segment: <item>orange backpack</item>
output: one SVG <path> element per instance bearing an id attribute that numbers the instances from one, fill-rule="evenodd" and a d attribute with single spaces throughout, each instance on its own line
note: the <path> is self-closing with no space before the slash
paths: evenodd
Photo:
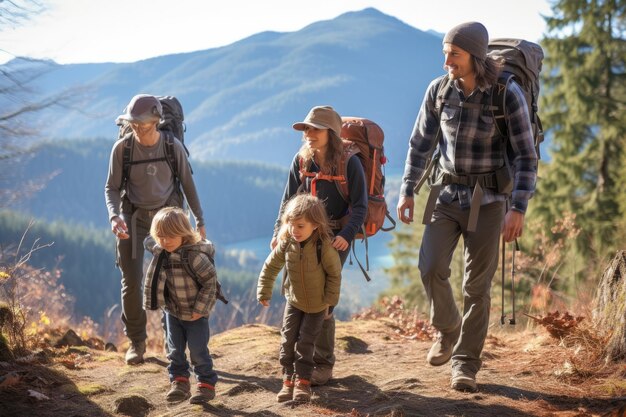
<path id="1" fill-rule="evenodd" d="M 347 176 L 347 162 L 353 154 L 358 156 L 364 170 L 367 188 L 368 200 L 367 214 L 361 231 L 357 233 L 356 238 L 366 240 L 366 252 L 367 270 L 369 270 L 369 263 L 367 253 L 367 238 L 376 234 L 379 230 L 390 231 L 395 228 L 395 220 L 390 216 L 384 196 L 384 187 L 385 183 L 384 166 L 387 161 L 384 151 L 384 134 L 379 125 L 368 119 L 357 117 L 343 117 L 341 135 L 344 145 L 344 152 L 337 171 L 340 175 L 330 175 L 317 172 L 309 172 L 301 163 L 300 174 L 302 180 L 306 177 L 312 177 L 310 194 L 316 195 L 316 180 L 335 181 L 340 192 L 345 200 L 349 202 L 349 186 Z M 385 219 L 389 219 L 392 225 L 384 228 Z"/>

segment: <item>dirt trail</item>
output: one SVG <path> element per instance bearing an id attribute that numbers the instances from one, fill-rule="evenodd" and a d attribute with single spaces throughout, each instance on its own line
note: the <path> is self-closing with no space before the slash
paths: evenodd
<path id="1" fill-rule="evenodd" d="M 219 376 L 216 399 L 206 406 L 192 405 L 186 402 L 171 407 L 163 400 L 168 388 L 164 357 L 149 355 L 146 364 L 132 367 L 123 364 L 123 354 L 78 348 L 49 352 L 42 364 L 0 364 L 0 376 L 12 372 L 20 377 L 21 383 L 0 390 L 0 416 L 120 416 L 125 415 L 150 417 L 163 416 L 349 416 L 354 417 L 377 416 L 595 416 L 626 417 L 626 366 L 616 367 L 617 375 L 573 381 L 563 377 L 564 364 L 572 351 L 558 345 L 538 329 L 537 334 L 529 332 L 505 333 L 489 336 L 483 353 L 484 365 L 478 376 L 479 392 L 474 394 L 459 393 L 449 387 L 450 365 L 435 368 L 427 365 L 424 358 L 431 343 L 400 338 L 389 320 L 361 320 L 337 323 L 337 361 L 334 378 L 328 385 L 314 388 L 313 401 L 309 404 L 276 403 L 275 396 L 281 385 L 278 360 L 279 332 L 277 328 L 261 325 L 248 325 L 217 335 L 211 339 L 210 347 Z M 46 395 L 49 399 L 37 400 L 27 395 L 29 389 Z"/>

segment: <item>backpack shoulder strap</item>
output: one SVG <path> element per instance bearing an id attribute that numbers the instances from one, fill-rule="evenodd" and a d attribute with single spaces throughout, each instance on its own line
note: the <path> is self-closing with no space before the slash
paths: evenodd
<path id="1" fill-rule="evenodd" d="M 423 174 L 417 182 L 414 191 L 418 195 L 421 188 L 430 176 L 432 170 L 437 162 L 438 158 L 435 154 L 441 135 L 441 125 L 439 123 L 436 134 L 433 138 L 432 142 L 427 155 L 428 157 Z M 444 75 L 437 86 L 435 101 L 435 109 L 439 122 L 441 121 L 441 115 L 443 110 L 444 104 L 448 102 L 448 98 L 452 91 L 452 80 L 450 79 L 448 74 Z"/>
<path id="2" fill-rule="evenodd" d="M 322 241 L 318 236 L 318 239 L 316 241 L 316 249 L 317 263 L 319 264 L 321 263 L 322 255 Z"/>
<path id="3" fill-rule="evenodd" d="M 444 76 L 443 76 L 437 86 L 435 101 L 435 108 L 439 119 L 441 119 L 441 115 L 443 108 L 444 104 L 447 102 L 452 90 L 452 80 L 450 79 L 448 73 Z"/>
<path id="4" fill-rule="evenodd" d="M 123 140 L 122 163 L 122 174 L 120 186 L 120 190 L 123 190 L 126 186 L 126 184 L 130 175 L 130 171 L 132 159 L 133 144 L 133 136 L 132 131 L 124 136 Z"/>
<path id="5" fill-rule="evenodd" d="M 172 132 L 168 131 L 161 131 L 164 135 L 164 144 L 165 158 L 174 176 L 177 181 L 179 180 L 179 175 L 178 164 L 175 151 L 175 146 L 174 141 L 176 140 Z"/>
<path id="6" fill-rule="evenodd" d="M 506 108 L 506 96 L 509 83 L 514 77 L 513 73 L 506 72 L 502 72 L 494 86 L 492 88 L 492 97 L 491 106 L 494 119 L 496 123 L 496 127 L 500 135 L 504 137 L 508 136 Z"/>
<path id="7" fill-rule="evenodd" d="M 358 154 L 360 152 L 357 146 L 353 143 L 347 143 L 346 145 L 344 141 L 344 150 L 339 162 L 339 166 L 337 168 L 337 173 L 338 177 L 335 181 L 337 188 L 346 202 L 349 202 L 349 188 L 348 163 L 351 157 Z M 343 179 L 340 177 L 343 176 Z"/>

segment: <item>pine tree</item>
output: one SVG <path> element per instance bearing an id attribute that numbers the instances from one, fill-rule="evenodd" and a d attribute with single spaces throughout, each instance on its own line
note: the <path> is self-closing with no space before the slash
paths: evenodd
<path id="1" fill-rule="evenodd" d="M 540 110 L 544 126 L 552 140 L 551 153 L 552 161 L 541 172 L 533 211 L 544 219 L 545 225 L 551 225 L 567 211 L 577 213 L 577 219 L 583 230 L 579 238 L 578 248 L 584 256 L 605 257 L 624 244 L 619 237 L 626 227 L 626 200 L 625 196 L 626 172 L 624 168 L 626 140 L 626 79 L 625 0 L 561 0 L 553 3 L 553 16 L 546 18 L 548 33 L 541 43 L 546 53 L 542 78 L 543 97 Z"/>

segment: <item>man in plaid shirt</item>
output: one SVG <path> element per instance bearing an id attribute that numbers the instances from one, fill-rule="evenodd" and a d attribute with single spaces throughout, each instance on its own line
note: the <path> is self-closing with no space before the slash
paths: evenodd
<path id="1" fill-rule="evenodd" d="M 431 365 L 440 366 L 452 359 L 452 389 L 473 392 L 477 390 L 476 375 L 481 365 L 480 357 L 489 323 L 491 281 L 497 268 L 500 233 L 507 243 L 522 235 L 525 211 L 535 189 L 537 161 L 530 119 L 525 98 L 519 86 L 512 80 L 507 87 L 504 113 L 507 119 L 507 139 L 499 134 L 490 106 L 492 90 L 500 71 L 500 63 L 487 56 L 488 36 L 486 28 L 478 22 L 467 22 L 452 28 L 443 39 L 444 67 L 448 74 L 435 79 L 428 87 L 411 135 L 397 210 L 398 218 L 407 225 L 413 221 L 414 188 L 425 172 L 433 150 L 437 146 L 431 190 L 424 217 L 425 226 L 419 257 L 419 269 L 424 287 L 431 304 L 431 322 L 439 331 L 439 337 L 428 353 L 427 360 Z M 464 306 L 462 315 L 456 306 L 449 280 L 451 258 L 461 235 L 464 241 L 465 272 L 462 287 Z M 507 158 L 507 141 L 512 152 Z"/>

